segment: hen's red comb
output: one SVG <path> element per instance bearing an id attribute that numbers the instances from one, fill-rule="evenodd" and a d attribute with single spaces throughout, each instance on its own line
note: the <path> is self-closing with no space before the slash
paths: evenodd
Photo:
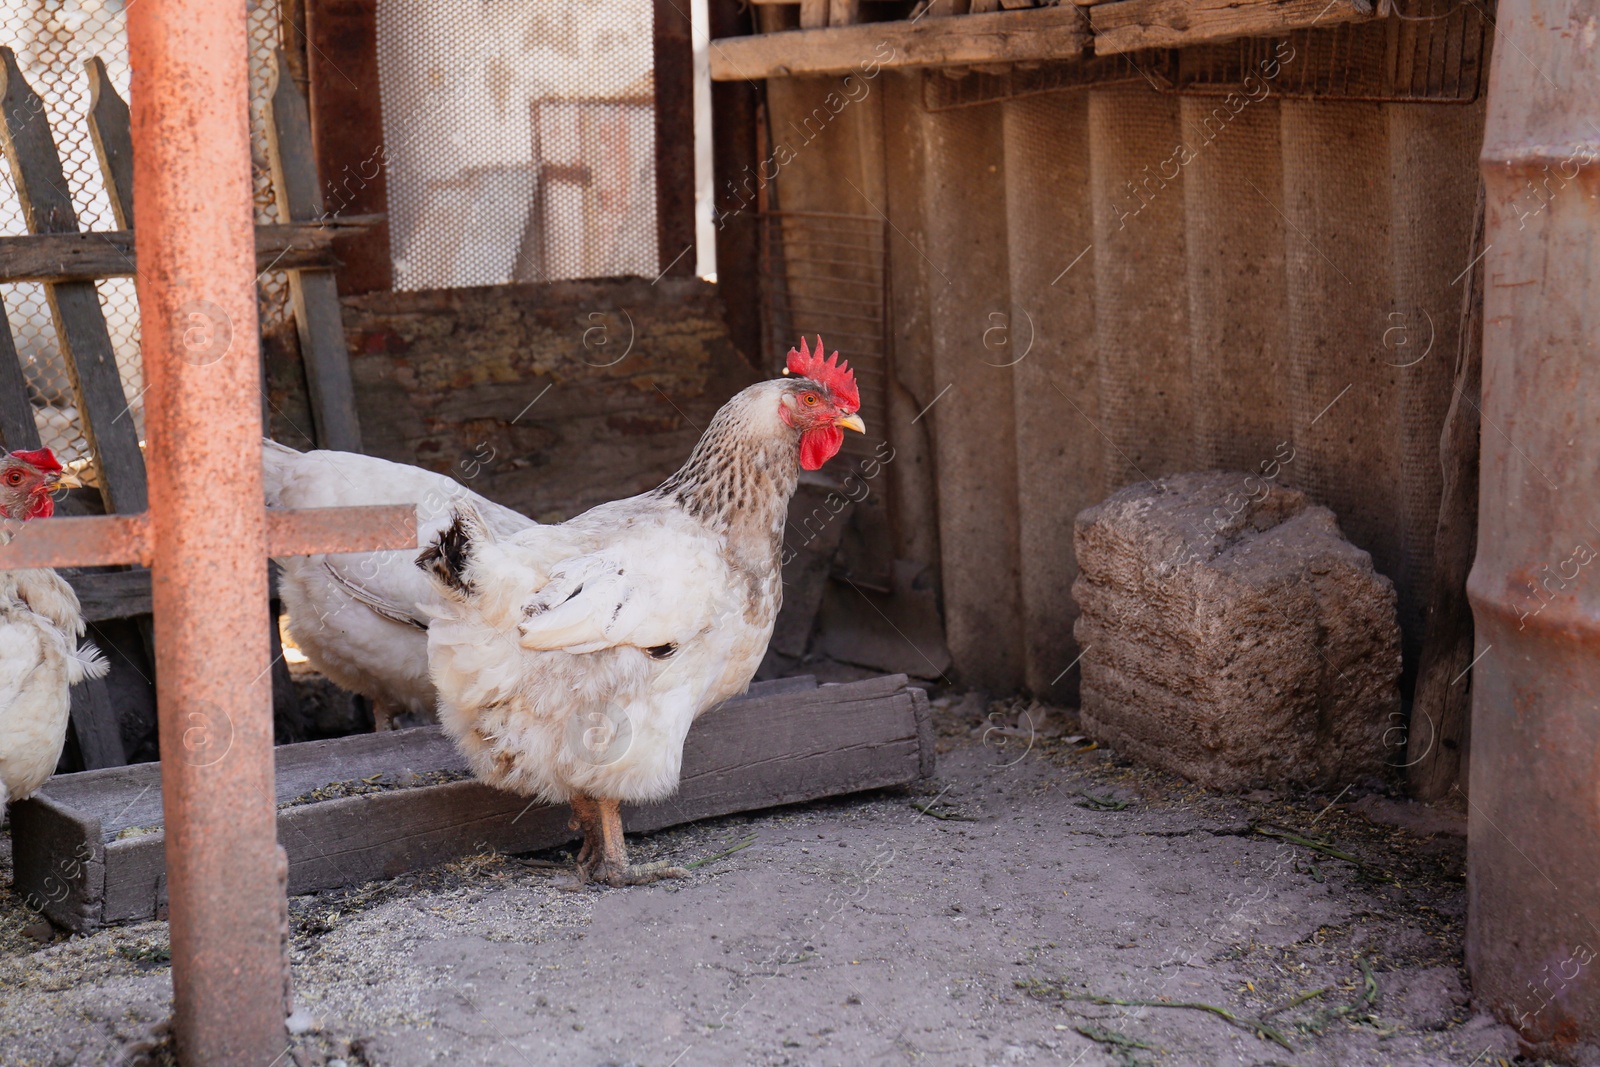
<path id="1" fill-rule="evenodd" d="M 792 349 L 788 352 L 787 365 L 788 372 L 816 381 L 832 394 L 837 406 L 853 413 L 860 408 L 860 397 L 856 382 L 847 362 L 840 362 L 837 350 L 827 360 L 823 358 L 825 350 L 822 340 L 818 335 L 816 353 L 809 351 L 803 336 L 799 350 Z"/>
<path id="2" fill-rule="evenodd" d="M 53 473 L 64 469 L 52 450 L 45 448 L 31 451 L 18 450 L 10 453 L 14 457 L 44 472 Z"/>

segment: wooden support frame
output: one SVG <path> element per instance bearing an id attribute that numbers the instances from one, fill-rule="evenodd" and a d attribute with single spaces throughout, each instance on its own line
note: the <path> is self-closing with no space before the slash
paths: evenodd
<path id="1" fill-rule="evenodd" d="M 297 41 L 304 50 L 311 131 L 317 167 L 324 189 L 325 209 L 338 218 L 386 212 L 388 160 L 378 87 L 377 0 L 302 0 L 294 5 L 304 17 L 304 36 Z M 337 276 L 339 291 L 345 296 L 392 289 L 394 283 L 389 226 L 385 218 L 369 229 L 339 237 L 336 249 L 341 262 Z M 292 26 L 296 12 L 288 11 L 283 23 Z"/>
<path id="2" fill-rule="evenodd" d="M 1015 0 L 975 0 L 933 5 L 918 19 L 854 24 L 822 19 L 822 0 L 808 17 L 805 5 L 800 8 L 800 29 L 713 40 L 711 72 L 715 81 L 859 72 L 867 76 L 883 68 L 973 67 L 992 70 L 1011 64 L 1077 60 L 1090 55 L 1111 55 L 1149 48 L 1175 48 L 1250 36 L 1268 36 L 1378 17 L 1370 0 L 1078 0 L 1061 6 L 1032 8 Z"/>
<path id="3" fill-rule="evenodd" d="M 309 392 L 318 447 L 360 453 L 361 443 L 337 286 L 333 271 L 326 269 L 297 269 L 288 271 L 293 308 Z M 317 176 L 308 103 L 291 75 L 284 53 L 279 49 L 269 94 L 268 142 L 276 201 L 281 217 L 295 223 L 319 221 L 327 217 L 323 195 Z"/>
<path id="4" fill-rule="evenodd" d="M 147 508 L 148 492 L 136 427 L 123 416 L 129 407 L 94 282 L 69 281 L 49 284 L 46 291 L 88 441 L 101 466 L 101 492 L 109 512 L 136 513 Z M 0 47 L 4 86 L 0 93 L 0 108 L 5 109 L 0 138 L 21 200 L 29 232 L 36 234 L 77 234 L 78 223 L 42 100 L 24 80 L 12 49 Z"/>
<path id="5" fill-rule="evenodd" d="M 1047 60 L 1080 56 L 1091 44 L 1085 16 L 1071 6 L 918 20 L 872 23 L 714 40 L 710 55 L 712 79 L 719 81 L 816 74 L 841 74 L 907 67 L 928 67 Z"/>
<path id="6" fill-rule="evenodd" d="M 693 98 L 693 65 L 691 28 L 687 5 L 674 0 L 654 0 L 655 167 L 658 257 L 660 269 L 669 276 L 694 277 L 696 266 L 695 245 L 695 164 Z"/>
<path id="7" fill-rule="evenodd" d="M 138 276 L 132 220 L 134 212 L 133 150 L 129 107 L 117 93 L 98 57 L 85 62 L 90 88 L 89 129 L 118 231 L 80 233 L 43 101 L 29 88 L 10 49 L 0 49 L 0 105 L 6 109 L 0 140 L 17 183 L 30 234 L 0 238 L 0 283 L 36 281 L 47 285 L 58 338 L 77 395 L 91 449 L 98 462 L 104 509 L 137 522 L 148 501 L 143 458 L 111 344 L 95 283 L 101 278 Z M 325 280 L 313 282 L 308 302 L 318 342 L 307 348 L 348 385 L 349 370 L 332 270 L 339 265 L 332 242 L 374 228 L 382 216 L 315 217 L 317 181 L 302 99 L 299 110 L 281 105 L 272 151 L 280 189 L 309 216 L 293 223 L 256 226 L 256 267 L 303 271 Z M 88 681 L 73 689 L 71 727 L 76 751 L 89 769 L 126 763 L 117 710 L 122 703 L 150 699 L 135 691 L 152 685 L 151 574 L 145 569 L 66 570 L 62 573 L 79 595 L 86 622 L 137 628 L 149 662 L 142 665 L 113 658 L 113 675 Z M 8 321 L 0 308 L 0 444 L 7 449 L 39 447 L 39 435 Z M 286 707 L 295 698 L 289 677 L 280 670 L 274 676 L 276 700 Z M 65 536 L 69 520 L 54 520 L 49 533 Z M 319 412 L 319 426 L 338 422 Z M 347 425 L 354 426 L 353 397 Z"/>
<path id="8" fill-rule="evenodd" d="M 1094 5 L 1089 11 L 1096 55 L 1124 53 L 1147 48 L 1168 48 L 1248 36 L 1265 36 L 1368 19 L 1374 16 L 1371 0 L 1257 0 L 1245 4 L 1237 0 L 1122 0 Z"/>
<path id="9" fill-rule="evenodd" d="M 0 237 L 0 283 L 21 282 L 57 283 L 137 276 L 136 242 L 132 229 L 109 231 Z M 334 251 L 334 242 L 382 222 L 381 216 L 366 215 L 292 224 L 265 224 L 257 226 L 257 269 L 310 270 L 331 270 L 341 265 Z"/>
<path id="10" fill-rule="evenodd" d="M 813 678 L 789 678 L 754 684 L 750 693 L 702 716 L 686 738 L 680 790 L 668 800 L 625 810 L 625 829 L 635 833 L 738 812 L 911 783 L 932 775 L 935 763 L 933 729 L 926 694 L 898 674 L 841 685 L 818 686 Z M 12 806 L 16 893 L 73 932 L 159 916 L 165 897 L 159 763 L 56 777 L 31 799 Z M 300 893 L 381 878 L 461 857 L 485 845 L 513 853 L 555 847 L 573 839 L 566 806 L 542 806 L 471 780 L 462 780 L 279 807 L 278 836 L 289 856 L 289 892 Z M 276 793 L 280 805 L 335 783 L 387 776 L 465 773 L 466 763 L 437 726 L 282 746 L 276 749 Z"/>

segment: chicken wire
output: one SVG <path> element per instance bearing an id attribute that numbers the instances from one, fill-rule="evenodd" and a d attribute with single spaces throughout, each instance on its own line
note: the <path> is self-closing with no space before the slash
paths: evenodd
<path id="1" fill-rule="evenodd" d="M 124 0 L 0 0 L 0 43 L 13 48 L 22 73 L 44 103 L 81 231 L 106 231 L 118 228 L 89 132 L 90 91 L 84 61 L 96 55 L 105 62 L 112 85 L 127 99 L 129 76 Z M 94 472 L 90 451 L 42 283 L 12 283 L 0 285 L 0 295 L 18 352 L 41 440 L 65 461 L 82 467 L 92 481 Z M 280 44 L 277 0 L 249 0 L 254 184 L 258 221 L 275 221 L 262 106 L 275 48 Z M 135 283 L 131 277 L 101 280 L 96 284 L 129 406 L 128 413 L 144 440 L 144 392 Z M 0 155 L 0 236 L 28 233 L 10 167 Z M 279 272 L 261 279 L 263 325 L 287 315 L 287 277 Z"/>
<path id="2" fill-rule="evenodd" d="M 648 0 L 586 0 L 560 5 L 380 0 L 377 11 L 378 55 L 394 283 L 397 289 L 439 288 L 627 275 L 655 276 L 660 268 L 656 224 L 653 4 Z"/>
<path id="3" fill-rule="evenodd" d="M 887 411 L 887 261 L 886 220 L 878 216 L 796 211 L 763 213 L 759 275 L 765 336 L 765 361 L 773 374 L 783 370 L 787 353 L 802 336 L 812 340 L 820 335 L 830 353 L 836 350 L 855 372 L 864 411 L 881 413 Z M 850 460 L 878 457 L 888 424 L 881 414 L 865 435 L 847 434 L 843 454 Z"/>

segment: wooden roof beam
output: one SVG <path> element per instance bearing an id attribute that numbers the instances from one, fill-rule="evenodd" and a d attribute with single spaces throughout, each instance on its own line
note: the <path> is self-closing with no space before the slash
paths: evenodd
<path id="1" fill-rule="evenodd" d="M 1108 55 L 1148 48 L 1172 48 L 1251 36 L 1267 36 L 1375 18 L 1372 0 L 1116 0 L 1085 5 L 1083 0 L 1074 0 L 1073 5 L 778 32 L 711 41 L 711 74 L 714 81 L 757 80 L 772 77 L 853 73 L 872 78 L 880 69 L 958 66 L 1068 60 L 1091 54 Z"/>
<path id="2" fill-rule="evenodd" d="M 1253 36 L 1277 36 L 1294 30 L 1327 27 L 1338 23 L 1360 21 L 1373 17 L 1371 0 L 1256 0 L 1244 4 L 1236 0 L 1119 0 L 1109 3 L 1099 3 L 1087 9 L 1092 28 L 1094 52 L 1101 56 L 1149 48 L 1169 48 Z"/>
<path id="3" fill-rule="evenodd" d="M 1088 24 L 1074 7 L 1056 7 L 941 18 L 879 22 L 720 39 L 710 42 L 711 75 L 714 81 L 754 80 L 795 75 L 859 73 L 869 78 L 881 69 L 1053 60 L 1081 56 L 1089 45 Z"/>

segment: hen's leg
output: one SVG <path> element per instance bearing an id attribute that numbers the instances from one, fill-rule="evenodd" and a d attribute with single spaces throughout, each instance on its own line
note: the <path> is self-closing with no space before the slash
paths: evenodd
<path id="1" fill-rule="evenodd" d="M 615 887 L 647 884 L 666 878 L 687 878 L 690 873 L 687 869 L 662 863 L 632 866 L 628 865 L 625 841 L 620 814 L 620 801 L 613 799 L 598 799 L 593 802 L 598 808 L 601 830 L 601 852 L 597 866 L 592 871 L 592 878 Z"/>
<path id="2" fill-rule="evenodd" d="M 372 697 L 371 704 L 374 721 L 374 732 L 385 732 L 395 729 L 394 720 L 397 711 L 384 702 Z"/>
<path id="3" fill-rule="evenodd" d="M 580 794 L 574 794 L 569 801 L 573 813 L 568 829 L 579 830 L 583 833 L 583 843 L 576 859 L 579 878 L 587 881 L 601 854 L 602 831 L 598 806 L 596 800 Z"/>

